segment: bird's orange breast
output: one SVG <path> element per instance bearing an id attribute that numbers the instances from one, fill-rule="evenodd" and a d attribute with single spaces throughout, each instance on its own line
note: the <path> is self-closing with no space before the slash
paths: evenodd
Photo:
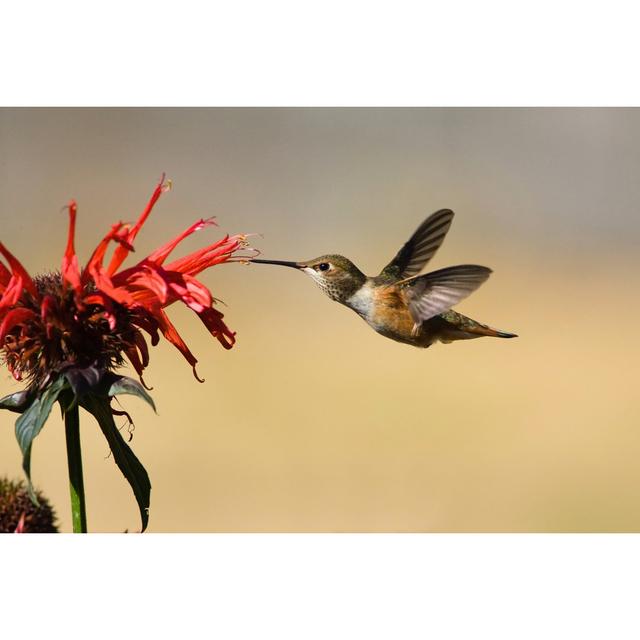
<path id="1" fill-rule="evenodd" d="M 371 315 L 371 323 L 378 332 L 396 339 L 412 341 L 413 329 L 415 324 L 402 291 L 394 287 L 388 287 L 382 286 L 375 289 L 373 293 L 373 307 Z"/>

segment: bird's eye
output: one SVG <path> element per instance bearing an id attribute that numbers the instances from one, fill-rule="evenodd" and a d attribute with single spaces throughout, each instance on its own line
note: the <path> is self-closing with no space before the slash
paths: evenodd
<path id="1" fill-rule="evenodd" d="M 326 271 L 330 269 L 330 264 L 328 263 L 321 263 L 318 265 L 318 269 L 321 271 Z"/>

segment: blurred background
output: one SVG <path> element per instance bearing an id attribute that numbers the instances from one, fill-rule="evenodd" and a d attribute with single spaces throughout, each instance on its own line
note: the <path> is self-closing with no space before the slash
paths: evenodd
<path id="1" fill-rule="evenodd" d="M 200 217 L 217 216 L 219 225 L 187 240 L 184 253 L 229 232 L 259 233 L 251 240 L 267 259 L 304 260 L 327 252 L 347 255 L 367 274 L 376 274 L 429 213 L 446 206 L 457 212 L 451 231 L 430 268 L 477 262 L 495 270 L 489 281 L 456 309 L 480 321 L 521 335 L 516 340 L 481 339 L 419 350 L 380 337 L 351 311 L 330 301 L 302 273 L 270 266 L 221 265 L 202 274 L 201 279 L 227 306 L 222 309 L 239 342 L 230 352 L 223 350 L 188 309 L 170 308 L 170 315 L 199 361 L 200 385 L 181 355 L 164 341 L 153 350 L 146 376 L 160 416 L 133 397 L 122 402 L 136 420 L 132 447 L 149 472 L 152 483 L 150 532 L 382 531 L 501 532 L 640 531 L 640 405 L 637 399 L 639 339 L 634 322 L 640 314 L 638 240 L 640 236 L 640 110 L 630 109 L 0 109 L 0 238 L 33 274 L 59 265 L 66 242 L 67 214 L 61 209 L 71 197 L 79 202 L 76 248 L 82 262 L 114 221 L 136 219 L 163 171 L 174 181 L 136 241 L 138 259 Z M 136 503 L 91 415 L 81 415 L 89 530 L 111 532 L 140 529 Z M 57 410 L 33 444 L 33 481 L 55 505 L 64 531 L 70 529 L 64 431 Z M 0 473 L 21 478 L 21 455 L 13 433 L 14 413 L 0 413 Z M 3 369 L 0 385 L 2 395 L 20 388 Z"/>

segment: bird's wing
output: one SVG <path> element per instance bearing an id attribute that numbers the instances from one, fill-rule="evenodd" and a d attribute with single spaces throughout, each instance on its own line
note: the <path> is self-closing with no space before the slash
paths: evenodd
<path id="1" fill-rule="evenodd" d="M 425 220 L 403 246 L 393 259 L 382 271 L 380 275 L 398 279 L 402 279 L 416 275 L 420 272 L 433 256 L 441 245 L 449 229 L 454 215 L 453 211 L 445 208 L 434 213 Z"/>
<path id="2" fill-rule="evenodd" d="M 418 325 L 427 320 L 448 310 L 465 298 L 486 281 L 491 273 L 489 268 L 476 265 L 460 265 L 443 269 L 409 279 L 403 283 L 403 291 L 407 299 L 408 305 L 414 321 Z"/>

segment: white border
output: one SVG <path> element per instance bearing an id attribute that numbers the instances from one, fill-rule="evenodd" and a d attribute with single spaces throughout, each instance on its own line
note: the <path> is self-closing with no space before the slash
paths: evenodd
<path id="1" fill-rule="evenodd" d="M 6 536 L 2 539 L 3 563 L 3 637 L 127 638 L 168 637 L 325 639 L 330 638 L 485 638 L 496 639 L 637 638 L 640 630 L 635 587 L 640 570 L 637 536 L 625 535 L 311 535 L 107 535 Z"/>
<path id="2" fill-rule="evenodd" d="M 497 0 L 444 2 L 397 0 L 390 2 L 331 0 L 316 2 L 287 0 L 228 2 L 111 1 L 108 5 L 67 0 L 11 3 L 3 7 L 0 53 L 3 61 L 0 101 L 4 105 L 153 106 L 267 105 L 314 106 L 368 105 L 383 106 L 441 106 L 638 105 L 637 60 L 637 19 L 634 3 L 611 0 L 607 3 L 546 0 L 531 2 Z"/>

